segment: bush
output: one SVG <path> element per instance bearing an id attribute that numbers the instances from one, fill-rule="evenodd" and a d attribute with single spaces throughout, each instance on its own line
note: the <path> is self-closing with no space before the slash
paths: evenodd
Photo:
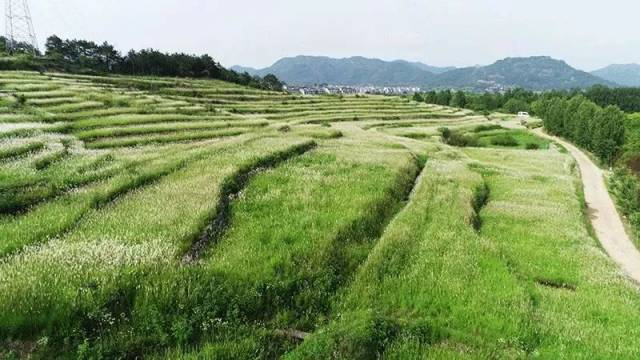
<path id="1" fill-rule="evenodd" d="M 473 132 L 477 133 L 486 131 L 497 130 L 501 129 L 503 128 L 499 125 L 493 124 L 489 125 L 480 125 L 474 128 L 473 131 Z"/>
<path id="2" fill-rule="evenodd" d="M 527 143 L 525 146 L 526 149 L 531 150 L 536 150 L 540 149 L 540 145 L 536 143 Z"/>
<path id="3" fill-rule="evenodd" d="M 478 142 L 476 138 L 466 135 L 458 133 L 451 133 L 451 134 L 446 142 L 449 145 L 460 147 L 471 147 L 478 146 Z"/>
<path id="4" fill-rule="evenodd" d="M 632 221 L 638 218 L 637 214 L 640 214 L 640 181 L 627 167 L 620 167 L 615 169 L 609 183 L 610 189 L 617 201 L 617 203 L 622 212 L 625 216 L 629 217 L 632 223 L 636 228 L 640 227 L 640 221 L 636 222 Z"/>
<path id="5" fill-rule="evenodd" d="M 503 135 L 499 135 L 492 138 L 491 140 L 491 144 L 497 146 L 513 147 L 518 145 L 518 141 L 512 136 L 504 134 Z"/>
<path id="6" fill-rule="evenodd" d="M 439 128 L 438 130 L 440 133 L 442 137 L 444 142 L 447 144 L 452 132 L 451 131 L 449 128 L 443 127 L 444 128 Z"/>

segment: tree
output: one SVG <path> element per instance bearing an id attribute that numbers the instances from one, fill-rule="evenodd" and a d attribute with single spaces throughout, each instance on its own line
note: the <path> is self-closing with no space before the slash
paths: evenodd
<path id="1" fill-rule="evenodd" d="M 587 149 L 592 150 L 592 145 L 594 130 L 594 125 L 599 111 L 599 107 L 591 101 L 586 100 L 581 103 L 577 109 L 577 115 L 574 119 L 573 132 L 567 135 L 576 144 Z"/>
<path id="2" fill-rule="evenodd" d="M 516 98 L 510 98 L 503 106 L 503 108 L 506 112 L 514 114 L 520 112 L 528 112 L 530 109 L 529 105 L 526 101 Z"/>
<path id="3" fill-rule="evenodd" d="M 583 129 L 580 123 L 579 113 L 578 111 L 581 105 L 586 101 L 588 101 L 583 95 L 578 95 L 571 98 L 568 102 L 563 115 L 562 131 L 561 135 L 572 139 L 576 137 L 576 131 L 580 132 Z"/>
<path id="4" fill-rule="evenodd" d="M 607 108 L 600 110 L 597 118 L 595 124 L 593 140 L 593 145 L 594 153 L 605 163 L 611 165 L 616 158 L 624 142 L 625 130 L 624 123 L 625 115 L 617 106 L 608 106 Z"/>
<path id="5" fill-rule="evenodd" d="M 283 84 L 276 76 L 272 74 L 268 74 L 262 79 L 263 87 L 266 89 L 276 91 L 281 91 L 283 88 Z"/>
<path id="6" fill-rule="evenodd" d="M 461 108 L 465 108 L 467 104 L 466 94 L 462 91 L 458 91 L 453 94 L 453 95 L 449 104 L 453 107 Z"/>
<path id="7" fill-rule="evenodd" d="M 436 103 L 440 105 L 449 106 L 451 101 L 452 95 L 450 90 L 444 90 L 437 93 L 437 99 Z"/>
<path id="8" fill-rule="evenodd" d="M 436 104 L 437 102 L 437 93 L 434 91 L 430 91 L 424 94 L 424 101 L 429 104 Z"/>
<path id="9" fill-rule="evenodd" d="M 62 39 L 55 35 L 51 35 L 53 36 L 48 37 L 45 44 L 45 55 L 49 57 L 62 58 L 64 54 L 64 43 Z"/>
<path id="10" fill-rule="evenodd" d="M 419 103 L 424 101 L 424 99 L 420 93 L 419 92 L 415 92 L 413 96 L 413 101 L 419 102 Z"/>

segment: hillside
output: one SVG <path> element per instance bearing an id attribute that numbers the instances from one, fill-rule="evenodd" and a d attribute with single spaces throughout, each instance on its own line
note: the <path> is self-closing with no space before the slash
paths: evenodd
<path id="1" fill-rule="evenodd" d="M 288 84 L 298 85 L 329 84 L 351 85 L 355 86 L 373 85 L 384 86 L 395 85 L 420 86 L 434 77 L 434 72 L 441 72 L 447 70 L 426 65 L 401 61 L 388 62 L 383 60 L 355 57 L 340 59 L 335 59 L 327 57 L 307 56 L 296 56 L 298 57 L 283 58 L 268 68 L 258 70 L 240 67 L 231 67 L 237 71 L 247 71 L 251 74 L 262 76 L 271 73 Z"/>
<path id="2" fill-rule="evenodd" d="M 323 57 L 300 57 L 282 59 L 269 68 L 261 70 L 238 67 L 232 68 L 238 71 L 245 71 L 262 76 L 272 73 L 289 84 L 305 85 L 325 83 L 347 85 L 375 85 L 379 86 L 394 85 L 420 86 L 426 88 L 456 88 L 472 90 L 499 90 L 507 88 L 518 87 L 533 90 L 584 88 L 599 84 L 615 86 L 613 82 L 607 81 L 585 72 L 573 68 L 564 62 L 548 57 L 508 58 L 487 66 L 460 68 L 435 68 L 422 64 L 403 61 L 385 62 L 380 60 L 360 58 L 334 59 Z"/>
<path id="3" fill-rule="evenodd" d="M 591 74 L 607 80 L 624 86 L 635 87 L 640 87 L 640 64 L 614 64 L 601 69 L 591 72 Z"/>
<path id="4" fill-rule="evenodd" d="M 605 255 L 591 234 L 577 187 L 580 179 L 568 154 L 520 126 L 520 121 L 505 114 L 490 118 L 466 110 L 417 103 L 406 98 L 386 96 L 300 96 L 251 88 L 223 81 L 129 76 L 104 77 L 49 73 L 0 71 L 0 358 L 250 359 L 501 358 L 639 358 L 640 299 L 636 288 Z M 454 147 L 453 138 L 473 139 L 473 147 Z"/>

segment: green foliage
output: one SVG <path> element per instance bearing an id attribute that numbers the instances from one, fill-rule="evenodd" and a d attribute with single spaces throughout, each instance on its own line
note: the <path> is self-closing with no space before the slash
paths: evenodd
<path id="1" fill-rule="evenodd" d="M 73 73 L 96 74 L 122 74 L 219 79 L 266 90 L 281 91 L 284 84 L 272 74 L 268 74 L 262 78 L 245 73 L 241 74 L 225 68 L 207 54 L 199 56 L 181 53 L 168 54 L 152 49 L 146 49 L 138 51 L 132 50 L 124 56 L 110 44 L 106 42 L 99 44 L 92 41 L 82 40 L 64 40 L 53 34 L 47 39 L 46 44 L 45 58 L 37 58 L 33 56 L 33 51 L 27 47 L 21 48 L 10 57 L 0 59 L 0 70 L 36 70 L 41 71 L 45 69 L 62 70 Z"/>
<path id="2" fill-rule="evenodd" d="M 465 108 L 467 104 L 467 99 L 465 93 L 462 91 L 458 91 L 453 94 L 453 95 L 450 102 L 450 106 L 455 107 L 461 108 Z"/>
<path id="3" fill-rule="evenodd" d="M 633 229 L 632 233 L 637 245 L 640 245 L 640 179 L 632 171 L 625 167 L 616 167 L 612 175 L 609 180 L 609 189 L 616 199 L 616 203 L 621 212 L 627 218 Z"/>
<path id="4" fill-rule="evenodd" d="M 608 165 L 612 165 L 620 155 L 625 141 L 625 116 L 616 106 L 610 106 L 604 109 L 581 96 L 577 96 L 569 100 L 555 97 L 542 100 L 535 106 L 540 108 L 545 127 L 549 132 L 563 136 L 597 155 L 602 162 Z"/>
<path id="5" fill-rule="evenodd" d="M 528 103 L 524 100 L 515 98 L 511 98 L 504 104 L 502 108 L 507 112 L 509 113 L 516 114 L 519 112 L 528 112 L 530 111 L 530 107 Z"/>
<path id="6" fill-rule="evenodd" d="M 640 88 L 635 87 L 619 88 L 611 88 L 604 86 L 595 86 L 586 90 L 585 95 L 587 98 L 602 107 L 606 107 L 610 105 L 614 105 L 626 112 L 640 112 Z"/>
<path id="7" fill-rule="evenodd" d="M 502 134 L 491 138 L 491 144 L 498 146 L 513 147 L 517 146 L 518 145 L 518 141 L 513 137 L 506 134 Z"/>
<path id="8" fill-rule="evenodd" d="M 597 253 L 585 232 L 575 188 L 576 177 L 566 167 L 568 156 L 552 151 L 516 151 L 504 148 L 506 138 L 520 149 L 546 148 L 547 142 L 524 130 L 503 129 L 470 112 L 424 105 L 396 97 L 303 97 L 253 89 L 213 80 L 91 76 L 5 72 L 0 77 L 6 93 L 25 96 L 27 106 L 13 107 L 8 99 L 0 111 L 0 149 L 9 153 L 0 164 L 0 248 L 0 357 L 67 358 L 382 358 L 449 357 L 498 358 L 559 357 L 638 358 L 637 337 L 629 336 L 639 321 L 636 291 Z M 482 149 L 446 147 L 434 138 L 439 132 L 446 143 L 486 147 Z M 43 146 L 28 152 L 15 152 L 21 146 L 39 143 Z M 301 332 L 309 334 L 302 343 L 291 337 Z M 527 99 L 529 95 L 513 91 L 510 98 Z M 596 126 L 601 133 L 613 133 L 604 126 Z M 611 108 L 602 114 L 618 116 Z M 610 346 L 621 340 L 629 346 Z M 470 102 L 477 95 L 463 94 Z M 560 289 L 548 284 L 569 284 Z"/>

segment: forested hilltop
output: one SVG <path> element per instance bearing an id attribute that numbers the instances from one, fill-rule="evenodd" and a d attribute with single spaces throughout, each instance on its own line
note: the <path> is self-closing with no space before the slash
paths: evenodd
<path id="1" fill-rule="evenodd" d="M 112 45 L 107 42 L 99 44 L 92 41 L 71 39 L 62 39 L 54 35 L 47 39 L 44 55 L 26 44 L 17 44 L 11 52 L 8 48 L 6 38 L 0 36 L 0 51 L 3 55 L 0 59 L 0 70 L 34 70 L 39 71 L 52 70 L 84 74 L 112 74 L 154 76 L 164 76 L 217 79 L 266 90 L 282 90 L 283 84 L 275 75 L 268 74 L 262 77 L 234 71 L 226 68 L 207 54 L 197 55 L 182 53 L 166 53 L 154 49 L 130 50 L 127 54 L 123 55 Z"/>

